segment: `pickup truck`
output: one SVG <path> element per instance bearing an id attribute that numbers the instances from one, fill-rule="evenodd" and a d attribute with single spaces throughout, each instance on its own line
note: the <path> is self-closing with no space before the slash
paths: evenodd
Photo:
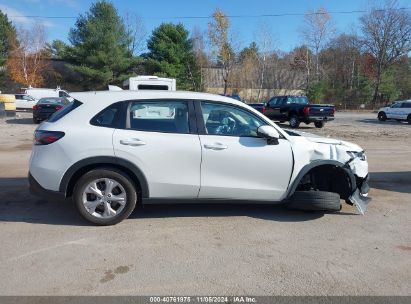
<path id="1" fill-rule="evenodd" d="M 301 122 L 309 124 L 313 121 L 317 128 L 322 128 L 325 122 L 334 120 L 335 107 L 332 105 L 324 105 L 310 104 L 306 96 L 274 96 L 269 100 L 265 106 L 264 113 L 270 119 L 282 122 L 289 121 L 291 128 L 298 128 Z"/>
<path id="2" fill-rule="evenodd" d="M 263 114 L 265 113 L 265 103 L 251 103 L 247 104 L 247 105 L 253 108 Z"/>

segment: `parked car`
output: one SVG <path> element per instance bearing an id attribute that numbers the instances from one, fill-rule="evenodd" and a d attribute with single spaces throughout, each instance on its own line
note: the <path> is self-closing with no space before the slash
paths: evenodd
<path id="1" fill-rule="evenodd" d="M 32 110 L 33 106 L 38 102 L 38 100 L 31 96 L 26 94 L 15 94 L 15 96 L 16 102 L 15 100 L 17 110 Z"/>
<path id="2" fill-rule="evenodd" d="M 264 114 L 271 119 L 282 122 L 289 121 L 291 128 L 298 128 L 301 122 L 308 124 L 314 122 L 314 125 L 318 128 L 322 128 L 325 122 L 334 120 L 335 107 L 332 105 L 326 105 L 310 104 L 308 98 L 305 96 L 274 96 L 267 102 Z"/>
<path id="3" fill-rule="evenodd" d="M 64 97 L 69 98 L 69 94 L 67 91 L 63 90 L 58 87 L 56 89 L 44 88 L 34 88 L 31 87 L 27 88 L 23 88 L 22 91 L 24 94 L 29 95 L 33 97 L 38 100 L 42 98 L 51 97 Z"/>
<path id="4" fill-rule="evenodd" d="M 38 123 L 49 118 L 50 116 L 70 103 L 70 102 L 67 98 L 63 97 L 50 97 L 46 98 L 42 98 L 38 101 L 36 105 L 33 106 L 33 121 L 34 123 Z"/>
<path id="5" fill-rule="evenodd" d="M 246 104 L 249 106 L 260 112 L 260 113 L 265 114 L 266 110 L 265 103 L 248 103 L 250 104 Z"/>
<path id="6" fill-rule="evenodd" d="M 162 91 L 126 91 L 114 92 L 97 92 L 71 93 L 74 101 L 39 126 L 35 132 L 29 172 L 30 187 L 32 192 L 51 198 L 71 198 L 79 212 L 86 220 L 98 225 L 109 225 L 117 223 L 129 216 L 137 203 L 152 204 L 170 202 L 235 202 L 287 204 L 296 208 L 339 211 L 341 207 L 340 198 L 357 207 L 363 215 L 368 205 L 368 166 L 363 149 L 352 143 L 283 130 L 262 114 L 243 103 L 230 98 L 203 93 Z"/>
<path id="7" fill-rule="evenodd" d="M 378 116 L 377 116 L 379 121 L 385 121 L 388 119 L 394 119 L 398 121 L 408 121 L 409 124 L 411 124 L 411 100 L 407 100 L 405 101 L 401 101 L 393 103 L 391 106 L 381 108 L 378 112 Z"/>

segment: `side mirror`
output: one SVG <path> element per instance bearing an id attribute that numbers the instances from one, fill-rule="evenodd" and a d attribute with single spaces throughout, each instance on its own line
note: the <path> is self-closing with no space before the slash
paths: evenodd
<path id="1" fill-rule="evenodd" d="M 274 145 L 278 144 L 278 140 L 280 137 L 280 135 L 277 130 L 273 127 L 268 125 L 266 125 L 258 127 L 257 131 L 257 135 L 262 138 L 266 138 L 269 145 Z"/>

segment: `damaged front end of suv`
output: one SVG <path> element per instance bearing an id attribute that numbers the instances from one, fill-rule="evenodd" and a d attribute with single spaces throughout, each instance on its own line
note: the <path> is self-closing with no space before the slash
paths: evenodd
<path id="1" fill-rule="evenodd" d="M 336 193 L 347 203 L 355 206 L 360 214 L 364 215 L 367 209 L 367 206 L 371 199 L 368 197 L 369 187 L 369 179 L 367 158 L 363 149 L 357 145 L 349 142 L 316 136 L 305 132 L 286 131 L 291 138 L 293 149 L 295 164 L 288 194 L 291 195 L 297 191 L 324 191 Z"/>

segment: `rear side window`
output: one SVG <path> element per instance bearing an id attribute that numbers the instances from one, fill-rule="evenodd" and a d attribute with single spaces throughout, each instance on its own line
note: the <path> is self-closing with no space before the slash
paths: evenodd
<path id="1" fill-rule="evenodd" d="M 411 103 L 403 103 L 402 106 L 402 108 L 411 108 Z"/>
<path id="2" fill-rule="evenodd" d="M 159 100 L 157 101 L 141 101 L 131 102 L 128 113 L 127 129 L 130 129 L 142 131 L 186 134 L 190 133 L 188 113 L 188 103 L 185 101 L 175 100 Z"/>
<path id="3" fill-rule="evenodd" d="M 119 127 L 120 114 L 122 103 L 115 103 L 106 108 L 97 114 L 90 122 L 90 124 L 97 126 L 108 127 L 112 127 L 114 128 Z"/>
<path id="4" fill-rule="evenodd" d="M 74 102 L 71 102 L 65 106 L 60 110 L 51 115 L 49 119 L 46 121 L 51 122 L 55 122 L 57 121 L 68 114 L 69 113 L 74 110 L 82 104 L 80 101 L 76 100 L 72 101 Z"/>

